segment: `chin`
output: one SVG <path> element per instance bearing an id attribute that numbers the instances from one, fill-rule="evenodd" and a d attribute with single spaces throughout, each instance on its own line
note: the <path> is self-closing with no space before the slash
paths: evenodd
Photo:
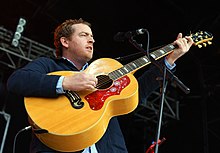
<path id="1" fill-rule="evenodd" d="M 87 59 L 87 61 L 89 61 L 94 57 L 92 56 L 88 56 Z"/>

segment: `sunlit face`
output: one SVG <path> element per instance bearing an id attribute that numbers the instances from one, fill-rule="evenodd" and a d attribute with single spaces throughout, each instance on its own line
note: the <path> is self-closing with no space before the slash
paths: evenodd
<path id="1" fill-rule="evenodd" d="M 92 31 L 90 27 L 84 24 L 76 24 L 71 26 L 75 29 L 75 31 L 67 41 L 67 47 L 66 45 L 67 51 L 67 58 L 68 58 L 74 62 L 81 63 L 79 64 L 84 64 L 90 60 L 93 56 L 93 45 L 94 41 Z"/>

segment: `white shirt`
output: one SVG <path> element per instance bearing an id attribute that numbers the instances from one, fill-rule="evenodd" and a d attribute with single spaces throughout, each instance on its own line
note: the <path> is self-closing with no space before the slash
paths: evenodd
<path id="1" fill-rule="evenodd" d="M 97 149 L 96 148 L 95 144 L 93 144 L 93 145 L 87 148 L 86 147 L 82 153 L 98 153 Z"/>

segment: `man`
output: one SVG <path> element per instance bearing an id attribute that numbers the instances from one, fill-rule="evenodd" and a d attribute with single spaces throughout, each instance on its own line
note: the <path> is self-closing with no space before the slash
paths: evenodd
<path id="1" fill-rule="evenodd" d="M 54 44 L 56 48 L 57 59 L 53 59 L 42 57 L 31 62 L 22 68 L 17 70 L 8 78 L 8 90 L 13 93 L 26 97 L 57 97 L 67 91 L 79 91 L 94 90 L 98 82 L 98 80 L 95 75 L 90 74 L 83 72 L 88 66 L 88 62 L 93 58 L 93 45 L 95 41 L 93 35 L 90 24 L 82 19 L 76 20 L 69 19 L 71 20 L 67 20 L 57 27 L 54 33 Z M 88 153 L 90 152 L 95 153 L 126 153 L 127 151 L 123 136 L 116 117 L 112 117 L 104 134 L 98 142 L 79 152 Z M 139 88 L 139 95 L 141 101 L 145 100 L 150 93 L 159 87 L 159 83 L 155 78 L 161 75 L 158 69 L 154 67 L 138 78 Z M 173 69 L 175 66 L 175 61 L 189 50 L 193 43 L 193 40 L 189 37 L 182 37 L 181 32 L 173 43 L 179 47 L 175 49 L 164 59 L 166 65 L 169 69 Z M 58 152 L 46 146 L 33 135 L 33 139 L 31 143 L 30 152 L 33 153 L 40 152 L 44 153 L 49 152 Z M 73 75 L 66 76 L 52 75 L 47 75 L 48 73 L 61 70 L 70 71 L 82 71 Z"/>

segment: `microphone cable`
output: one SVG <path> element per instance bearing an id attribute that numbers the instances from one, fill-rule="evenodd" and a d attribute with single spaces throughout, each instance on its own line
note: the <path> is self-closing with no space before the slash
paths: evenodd
<path id="1" fill-rule="evenodd" d="M 24 128 L 17 132 L 14 139 L 13 148 L 13 153 L 15 153 L 16 147 L 16 141 L 18 136 L 21 132 L 26 131 L 31 129 L 31 126 L 28 126 Z"/>

